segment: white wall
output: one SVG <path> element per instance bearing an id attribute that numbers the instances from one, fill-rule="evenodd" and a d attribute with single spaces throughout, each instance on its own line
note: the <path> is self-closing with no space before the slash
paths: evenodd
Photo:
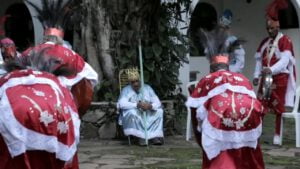
<path id="1" fill-rule="evenodd" d="M 37 16 L 35 9 L 31 7 L 28 3 L 25 3 L 28 8 L 31 15 L 32 16 L 32 20 L 34 27 L 35 44 L 36 45 L 42 42 L 43 38 L 43 34 L 44 30 L 42 25 L 40 21 L 37 19 L 36 14 Z M 28 0 L 31 2 L 36 4 L 41 5 L 41 1 L 32 0 Z"/>
<path id="2" fill-rule="evenodd" d="M 199 71 L 199 73 L 197 75 L 197 80 L 199 80 L 205 76 L 209 73 L 209 69 L 210 65 L 208 59 L 205 57 L 191 57 L 190 60 L 190 71 Z"/>
<path id="3" fill-rule="evenodd" d="M 297 86 L 299 86 L 300 84 L 300 63 L 299 65 L 300 61 L 300 30 L 298 29 L 291 29 L 287 30 L 283 30 L 282 32 L 286 34 L 290 37 L 293 42 L 293 44 L 296 60 L 296 64 L 297 80 Z"/>
<path id="4" fill-rule="evenodd" d="M 205 2 L 210 4 L 214 6 L 217 11 L 219 16 L 224 9 L 230 9 L 233 13 L 232 33 L 237 36 L 243 38 L 247 40 L 247 42 L 244 46 L 246 53 L 246 62 L 243 74 L 251 80 L 253 79 L 254 66 L 255 66 L 254 54 L 262 39 L 266 37 L 267 33 L 265 29 L 265 10 L 267 6 L 272 0 L 261 0 L 253 1 L 249 4 L 244 0 L 200 0 L 200 2 Z M 282 32 L 287 34 L 292 40 L 294 45 L 294 49 L 296 58 L 297 74 L 297 84 L 300 85 L 300 40 L 300 29 L 290 29 L 288 30 L 282 30 Z M 293 3 L 297 11 L 299 17 L 300 11 L 299 4 L 300 0 L 292 0 Z M 192 63 L 190 63 L 190 70 L 201 69 L 203 64 L 199 65 L 195 65 Z M 192 4 L 197 5 L 198 0 L 194 0 Z"/>

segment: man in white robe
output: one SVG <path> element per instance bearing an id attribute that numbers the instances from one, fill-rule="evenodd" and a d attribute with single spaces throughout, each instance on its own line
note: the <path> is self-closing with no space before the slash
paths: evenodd
<path id="1" fill-rule="evenodd" d="M 119 124 L 123 126 L 124 134 L 127 136 L 134 136 L 139 138 L 139 145 L 145 145 L 145 140 L 146 138 L 150 140 L 150 143 L 157 145 L 163 145 L 163 110 L 161 106 L 161 102 L 153 90 L 150 86 L 145 84 L 142 90 L 141 85 L 139 78 L 139 74 L 137 69 L 129 69 L 128 73 L 128 77 L 130 84 L 123 88 L 120 96 L 118 102 L 118 106 L 120 110 Z M 143 116 L 145 111 L 146 117 Z"/>

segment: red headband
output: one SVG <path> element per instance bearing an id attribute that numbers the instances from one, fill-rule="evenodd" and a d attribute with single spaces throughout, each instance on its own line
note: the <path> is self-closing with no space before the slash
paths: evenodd
<path id="1" fill-rule="evenodd" d="M 47 28 L 44 33 L 44 35 L 48 35 L 57 36 L 63 38 L 64 36 L 64 32 L 62 30 L 55 28 Z"/>
<path id="2" fill-rule="evenodd" d="M 211 64 L 216 64 L 221 63 L 228 64 L 229 62 L 229 57 L 227 56 L 221 55 L 217 55 L 219 56 L 214 56 L 211 61 Z"/>

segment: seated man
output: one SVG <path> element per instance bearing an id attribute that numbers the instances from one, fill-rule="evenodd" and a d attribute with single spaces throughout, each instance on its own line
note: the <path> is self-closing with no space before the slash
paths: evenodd
<path id="1" fill-rule="evenodd" d="M 143 89 L 141 89 L 141 85 L 139 77 L 138 69 L 129 69 L 127 73 L 130 84 L 122 89 L 121 94 L 118 101 L 118 106 L 121 111 L 119 124 L 123 126 L 124 134 L 127 136 L 135 136 L 139 138 L 139 145 L 145 145 L 145 138 L 149 139 L 152 144 L 159 145 L 163 144 L 163 111 L 161 107 L 161 103 L 159 99 L 153 90 L 150 86 L 145 84 Z M 145 111 L 146 117 L 143 116 Z"/>

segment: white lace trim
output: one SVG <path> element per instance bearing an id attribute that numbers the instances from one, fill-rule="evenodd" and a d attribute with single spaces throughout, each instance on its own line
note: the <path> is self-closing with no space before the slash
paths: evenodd
<path id="1" fill-rule="evenodd" d="M 14 78 L 11 79 L 0 88 L 1 99 L 0 102 L 0 110 L 1 114 L 0 119 L 0 131 L 2 136 L 3 136 L 10 153 L 13 158 L 27 151 L 25 150 L 43 150 L 49 152 L 55 153 L 57 158 L 63 161 L 68 161 L 73 158 L 74 155 L 77 150 L 77 143 L 79 143 L 79 131 L 80 121 L 76 112 L 70 108 L 71 115 L 74 126 L 75 142 L 70 146 L 65 145 L 57 140 L 57 137 L 45 135 L 28 129 L 21 124 L 15 117 L 5 92 L 6 89 L 17 85 L 24 84 L 37 84 L 37 83 L 50 85 L 54 91 L 60 90 L 57 84 L 50 79 L 37 77 L 31 75 L 26 77 Z"/>
<path id="2" fill-rule="evenodd" d="M 201 129 L 202 127 L 202 133 L 207 135 L 212 139 L 224 142 L 233 142 L 238 143 L 243 142 L 256 141 L 260 136 L 262 132 L 262 124 L 260 123 L 257 127 L 250 130 L 244 131 L 226 131 L 218 129 L 212 126 L 208 120 L 209 119 L 205 119 L 202 124 Z"/>
<path id="3" fill-rule="evenodd" d="M 98 82 L 98 75 L 91 66 L 87 63 L 85 63 L 83 68 L 82 71 L 76 74 L 76 77 L 72 78 L 71 79 L 63 76 L 60 76 L 58 77 L 61 83 L 69 87 L 71 87 L 75 84 L 77 83 L 84 78 L 85 78 L 91 81 L 92 85 L 95 86 Z"/>
<path id="4" fill-rule="evenodd" d="M 202 97 L 198 98 L 189 97 L 186 103 L 186 105 L 187 107 L 196 108 L 203 106 L 204 103 L 211 98 L 215 96 L 223 93 L 227 90 L 229 90 L 233 92 L 245 94 L 249 95 L 251 97 L 256 99 L 256 95 L 254 91 L 250 90 L 243 86 L 239 86 L 231 85 L 230 83 L 226 83 L 221 85 L 217 87 L 216 87 L 210 91 L 209 91 L 207 95 Z"/>
<path id="5" fill-rule="evenodd" d="M 124 133 L 126 136 L 131 135 L 141 138 L 145 139 L 145 135 L 144 131 L 142 131 L 132 128 L 127 128 L 129 129 L 124 129 Z M 150 132 L 148 131 L 147 135 L 148 139 L 150 139 L 158 137 L 164 137 L 163 131 Z"/>
<path id="6" fill-rule="evenodd" d="M 206 154 L 209 159 L 210 160 L 219 155 L 221 151 L 223 151 L 231 149 L 237 149 L 245 147 L 248 147 L 256 149 L 257 147 L 258 141 L 240 142 L 227 142 L 216 140 L 209 137 L 211 136 L 203 133 L 202 134 L 202 144 L 203 148 L 206 153 Z"/>

